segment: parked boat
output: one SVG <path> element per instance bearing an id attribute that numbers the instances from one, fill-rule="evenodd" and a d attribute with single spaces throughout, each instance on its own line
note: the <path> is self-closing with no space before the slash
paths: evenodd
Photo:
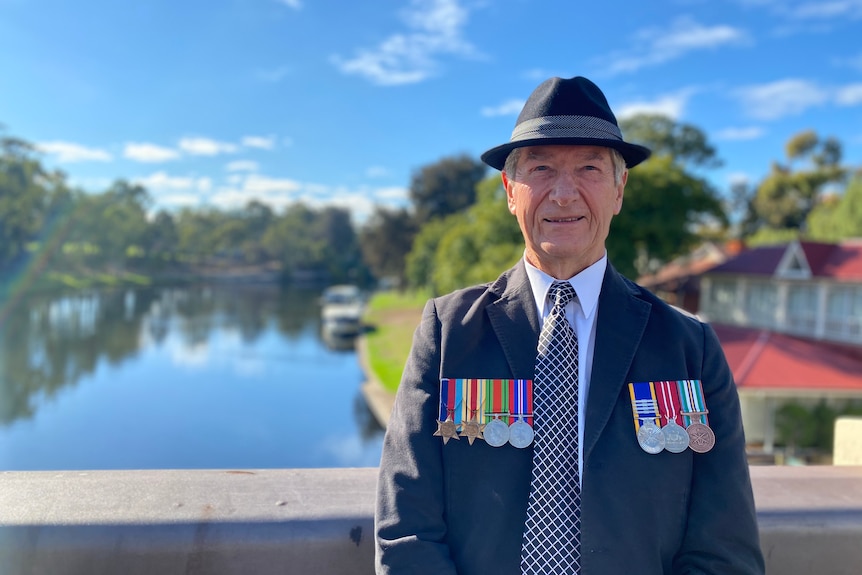
<path id="1" fill-rule="evenodd" d="M 362 292 L 357 286 L 345 284 L 332 286 L 326 289 L 321 296 L 321 308 L 322 328 L 326 337 L 345 336 L 351 336 L 358 335 L 362 328 L 362 317 L 364 310 L 365 300 Z"/>

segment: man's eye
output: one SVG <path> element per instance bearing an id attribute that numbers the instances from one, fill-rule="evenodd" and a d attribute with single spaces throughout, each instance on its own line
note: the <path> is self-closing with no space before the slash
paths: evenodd
<path id="1" fill-rule="evenodd" d="M 549 167 L 545 165 L 537 165 L 531 170 L 534 171 L 544 171 L 549 169 Z"/>

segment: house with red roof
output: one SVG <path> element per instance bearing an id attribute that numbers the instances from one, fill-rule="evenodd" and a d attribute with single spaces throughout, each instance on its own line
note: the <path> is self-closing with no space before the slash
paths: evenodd
<path id="1" fill-rule="evenodd" d="M 713 326 L 721 342 L 740 392 L 747 440 L 751 444 L 761 444 L 764 451 L 771 454 L 774 444 L 774 415 L 777 406 L 790 400 L 810 403 L 825 399 L 832 403 L 862 399 L 862 239 L 834 244 L 796 241 L 783 245 L 758 247 L 746 250 L 705 272 L 700 279 L 700 304 L 698 315 Z"/>

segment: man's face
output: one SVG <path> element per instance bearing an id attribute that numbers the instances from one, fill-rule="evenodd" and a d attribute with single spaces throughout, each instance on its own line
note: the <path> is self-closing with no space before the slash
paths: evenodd
<path id="1" fill-rule="evenodd" d="M 603 257 L 611 220 L 621 209 L 627 171 L 617 186 L 614 181 L 614 170 L 610 149 L 596 146 L 554 145 L 522 148 L 515 175 L 503 172 L 502 177 L 507 193 L 509 210 L 517 219 L 525 240 L 527 261 L 557 279 L 568 279 Z"/>

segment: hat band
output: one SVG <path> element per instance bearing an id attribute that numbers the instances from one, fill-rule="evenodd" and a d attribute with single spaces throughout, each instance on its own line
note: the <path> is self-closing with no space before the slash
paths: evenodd
<path id="1" fill-rule="evenodd" d="M 516 126 L 512 133 L 510 142 L 547 138 L 560 138 L 609 139 L 614 139 L 622 141 L 622 135 L 617 125 L 604 119 L 592 116 L 566 115 L 546 116 L 524 121 Z"/>

